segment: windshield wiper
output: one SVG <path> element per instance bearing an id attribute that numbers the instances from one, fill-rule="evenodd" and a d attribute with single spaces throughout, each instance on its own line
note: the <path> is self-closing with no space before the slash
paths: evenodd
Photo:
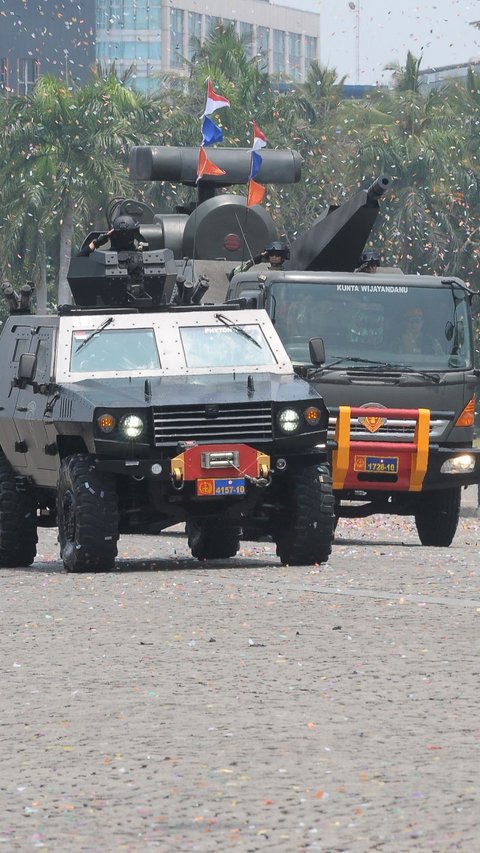
<path id="1" fill-rule="evenodd" d="M 323 367 L 327 369 L 335 366 L 343 361 L 348 361 L 356 363 L 363 363 L 370 364 L 383 367 L 390 367 L 391 365 L 387 362 L 368 359 L 366 358 L 346 356 L 338 356 L 336 359 Z"/>
<path id="2" fill-rule="evenodd" d="M 256 341 L 249 333 L 242 328 L 238 326 L 232 321 L 231 321 L 222 314 L 215 314 L 215 318 L 219 320 L 226 326 L 247 339 L 257 346 L 258 348 L 262 349 L 261 344 Z"/>
<path id="3" fill-rule="evenodd" d="M 440 383 L 440 376 L 436 373 L 432 373 L 410 366 L 400 363 L 394 363 L 382 361 L 377 361 L 359 357 L 340 356 L 329 364 L 324 366 L 325 369 L 331 368 L 343 361 L 348 361 L 356 363 L 365 363 L 370 364 L 390 370 L 397 370 L 402 372 L 420 375 L 429 380 L 435 383 Z"/>
<path id="4" fill-rule="evenodd" d="M 84 347 L 97 335 L 104 329 L 113 321 L 113 317 L 108 317 L 100 326 L 93 330 L 91 334 L 87 336 L 87 338 L 81 342 L 75 351 L 75 355 Z"/>
<path id="5" fill-rule="evenodd" d="M 432 382 L 439 383 L 441 378 L 437 372 L 430 372 L 426 371 L 410 366 L 400 363 L 392 363 L 387 366 L 392 369 L 399 370 L 402 372 L 405 372 L 414 374 L 419 375 L 432 381 Z"/>

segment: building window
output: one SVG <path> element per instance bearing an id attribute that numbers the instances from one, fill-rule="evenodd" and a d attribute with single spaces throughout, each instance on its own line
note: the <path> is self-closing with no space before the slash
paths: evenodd
<path id="1" fill-rule="evenodd" d="M 292 33 L 288 33 L 289 76 L 295 81 L 301 80 L 301 38 L 300 34 Z"/>
<path id="2" fill-rule="evenodd" d="M 0 57 L 0 91 L 6 91 L 8 87 L 8 59 Z"/>
<path id="3" fill-rule="evenodd" d="M 240 26 L 239 29 L 240 33 L 240 37 L 244 46 L 246 56 L 250 59 L 254 56 L 253 35 L 253 24 L 248 23 L 244 22 L 240 22 Z"/>
<path id="4" fill-rule="evenodd" d="M 304 56 L 305 62 L 305 75 L 307 75 L 310 69 L 310 65 L 317 57 L 317 38 L 308 36 L 305 36 Z"/>
<path id="5" fill-rule="evenodd" d="M 188 39 L 189 37 L 187 55 L 189 60 L 191 61 L 194 54 L 201 42 L 202 17 L 200 13 L 188 12 Z"/>
<path id="6" fill-rule="evenodd" d="M 221 19 L 217 16 L 213 16 L 205 15 L 205 30 L 206 36 L 215 33 L 216 28 L 220 25 Z"/>
<path id="7" fill-rule="evenodd" d="M 285 33 L 286 32 L 274 29 L 273 32 L 272 68 L 272 73 L 283 73 L 285 70 Z"/>
<path id="8" fill-rule="evenodd" d="M 170 8 L 170 67 L 177 68 L 182 66 L 184 30 L 184 11 L 180 9 Z"/>
<path id="9" fill-rule="evenodd" d="M 270 29 L 266 27 L 257 26 L 257 52 L 260 56 L 259 66 L 261 71 L 268 72 L 269 68 Z"/>
<path id="10" fill-rule="evenodd" d="M 17 77 L 17 88 L 18 94 L 27 94 L 32 91 L 33 88 L 38 77 L 39 63 L 35 60 L 31 58 L 23 58 L 18 60 Z"/>

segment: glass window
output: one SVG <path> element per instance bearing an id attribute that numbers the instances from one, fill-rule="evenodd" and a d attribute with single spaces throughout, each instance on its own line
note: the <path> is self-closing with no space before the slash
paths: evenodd
<path id="1" fill-rule="evenodd" d="M 207 36 L 211 33 L 214 32 L 221 22 L 221 20 L 218 16 L 214 16 L 206 15 L 205 18 L 205 30 Z"/>
<path id="2" fill-rule="evenodd" d="M 13 358 L 13 362 L 18 362 L 22 353 L 27 352 L 30 343 L 28 339 L 24 338 L 19 338 L 16 343 Z"/>
<path id="3" fill-rule="evenodd" d="M 261 328 L 257 325 L 248 324 L 231 326 L 229 320 L 229 326 L 218 326 L 188 327 L 180 328 L 180 334 L 184 350 L 187 367 L 196 368 L 258 366 L 264 366 L 275 364 L 275 359 Z"/>
<path id="4" fill-rule="evenodd" d="M 18 60 L 17 84 L 18 90 L 18 94 L 28 94 L 33 88 L 38 77 L 39 69 L 39 63 L 34 58 L 22 58 Z"/>
<path id="5" fill-rule="evenodd" d="M 200 13 L 188 12 L 188 41 L 189 39 L 187 54 L 189 60 L 191 60 L 196 49 L 198 49 L 198 45 L 201 41 L 201 31 L 202 17 Z"/>
<path id="6" fill-rule="evenodd" d="M 426 288 L 395 284 L 388 284 L 388 291 L 381 293 L 375 283 L 355 284 L 350 283 L 329 285 L 275 283 L 272 287 L 270 311 L 274 309 L 274 324 L 292 360 L 309 364 L 308 340 L 313 337 L 322 337 L 326 346 L 326 365 L 336 363 L 349 369 L 378 369 L 384 367 L 404 366 L 407 370 L 418 369 L 446 370 L 471 366 L 473 357 L 466 296 L 459 289 L 455 289 L 455 300 L 450 288 Z M 365 278 L 379 278 L 371 275 Z"/>
<path id="7" fill-rule="evenodd" d="M 288 37 L 289 69 L 289 75 L 293 80 L 298 81 L 301 77 L 301 35 L 296 33 L 289 33 Z"/>
<path id="8" fill-rule="evenodd" d="M 274 29 L 273 34 L 272 69 L 273 73 L 281 73 L 285 71 L 285 33 L 286 32 Z"/>
<path id="9" fill-rule="evenodd" d="M 0 57 L 0 91 L 6 88 L 8 84 L 8 62 L 6 58 Z"/>
<path id="10" fill-rule="evenodd" d="M 83 373 L 120 372 L 127 373 L 138 370 L 160 369 L 160 362 L 153 329 L 116 329 L 102 331 L 89 338 L 94 330 L 75 330 L 72 334 L 70 369 L 72 373 Z"/>
<path id="11" fill-rule="evenodd" d="M 180 9 L 172 8 L 170 10 L 170 67 L 177 68 L 182 65 L 184 30 L 184 11 Z"/>
<path id="12" fill-rule="evenodd" d="M 148 57 L 152 59 L 161 60 L 161 44 L 160 40 L 149 40 L 148 43 Z"/>
<path id="13" fill-rule="evenodd" d="M 257 52 L 262 55 L 262 59 L 260 63 L 260 70 L 268 72 L 269 64 L 269 51 L 270 29 L 266 27 L 259 27 L 257 29 Z"/>
<path id="14" fill-rule="evenodd" d="M 308 36 L 305 36 L 304 48 L 305 68 L 305 73 L 307 74 L 310 68 L 310 63 L 317 58 L 317 38 Z"/>
<path id="15" fill-rule="evenodd" d="M 245 52 L 248 58 L 252 58 L 254 53 L 253 36 L 253 24 L 248 23 L 244 22 L 240 22 L 240 37 L 244 45 Z"/>

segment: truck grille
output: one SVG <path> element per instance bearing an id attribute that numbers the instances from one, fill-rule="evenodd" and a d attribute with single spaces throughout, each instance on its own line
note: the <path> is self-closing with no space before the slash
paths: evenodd
<path id="1" fill-rule="evenodd" d="M 202 405 L 164 407 L 154 410 L 154 436 L 155 446 L 182 441 L 213 442 L 221 441 L 260 442 L 272 440 L 272 417 L 271 406 L 266 404 Z"/>
<path id="2" fill-rule="evenodd" d="M 350 421 L 350 432 L 351 440 L 363 441 L 367 439 L 373 442 L 391 441 L 406 442 L 412 442 L 414 438 L 415 426 L 415 421 L 410 419 L 389 419 L 387 424 L 382 425 L 375 433 L 370 432 L 366 427 L 360 424 L 357 417 L 352 417 Z M 432 418 L 430 421 L 430 440 L 437 440 L 443 435 L 450 422 L 448 418 Z M 329 416 L 328 438 L 333 439 L 335 435 L 336 421 L 336 416 Z M 368 408 L 364 410 L 368 415 Z"/>

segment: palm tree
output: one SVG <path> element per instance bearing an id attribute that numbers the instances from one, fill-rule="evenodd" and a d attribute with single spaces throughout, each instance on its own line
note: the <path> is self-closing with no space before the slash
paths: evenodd
<path id="1" fill-rule="evenodd" d="M 158 120 L 158 102 L 128 88 L 117 76 L 114 68 L 104 72 L 97 67 L 87 85 L 80 89 L 71 89 L 62 81 L 48 75 L 40 78 L 30 96 L 8 98 L 0 128 L 0 150 L 6 165 L 1 171 L 2 178 L 6 179 L 5 202 L 2 213 L 5 227 L 4 239 L 11 249 L 28 226 L 29 219 L 46 238 L 55 236 L 59 250 L 58 302 L 67 302 L 71 299 L 66 276 L 76 227 L 84 227 L 92 207 L 103 198 L 131 193 L 131 187 L 126 168 L 128 148 L 143 141 L 146 127 Z M 18 187 L 24 188 L 19 204 Z"/>

